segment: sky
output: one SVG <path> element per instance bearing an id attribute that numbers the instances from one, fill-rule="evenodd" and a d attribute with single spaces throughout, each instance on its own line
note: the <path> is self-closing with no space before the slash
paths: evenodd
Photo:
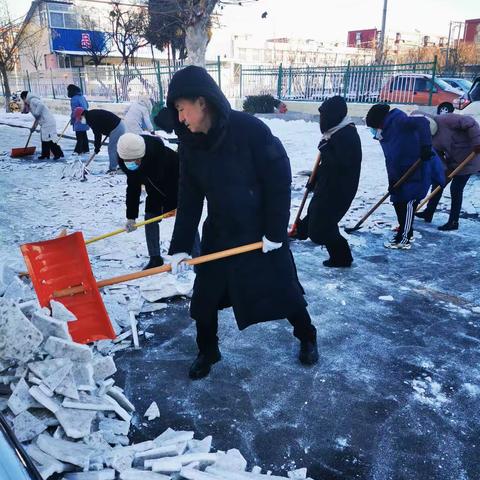
<path id="1" fill-rule="evenodd" d="M 335 41 L 346 42 L 347 31 L 351 30 L 381 27 L 383 0 L 337 0 L 333 1 L 315 0 L 261 0 L 250 2 L 244 0 L 243 6 L 225 6 L 220 22 L 223 26 L 220 32 L 216 32 L 217 41 L 224 41 L 235 33 L 250 33 L 261 38 L 266 38 L 283 36 L 299 38 L 310 38 L 323 42 Z M 436 35 L 447 35 L 450 20 L 460 21 L 480 17 L 480 0 L 389 0 L 387 14 L 387 31 L 413 32 L 417 30 L 425 34 Z M 12 15 L 15 18 L 26 13 L 30 5 L 30 0 L 6 0 Z M 266 19 L 261 18 L 262 12 L 267 12 Z"/>

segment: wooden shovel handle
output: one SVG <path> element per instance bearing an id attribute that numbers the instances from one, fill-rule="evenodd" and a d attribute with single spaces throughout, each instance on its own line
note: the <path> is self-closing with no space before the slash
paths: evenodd
<path id="1" fill-rule="evenodd" d="M 447 181 L 445 185 L 446 186 L 460 170 L 464 168 L 475 156 L 475 152 L 472 152 L 447 176 Z M 416 212 L 418 212 L 425 204 L 429 202 L 429 200 L 437 194 L 442 188 L 441 186 L 437 186 L 417 207 Z"/>
<path id="2" fill-rule="evenodd" d="M 189 265 L 196 265 L 252 251 L 262 249 L 263 243 L 262 241 L 221 251 L 187 260 L 183 262 Z M 168 264 L 163 266 L 115 277 L 99 281 L 96 284 L 98 288 L 125 282 L 132 280 L 146 277 L 170 271 L 172 266 Z M 84 286 L 77 286 L 59 290 L 53 293 L 53 298 L 59 298 L 85 292 Z"/>
<path id="3" fill-rule="evenodd" d="M 298 211 L 294 222 L 288 235 L 291 236 L 295 234 L 297 229 L 298 224 L 309 194 L 309 190 L 306 188 Z M 319 151 L 314 166 L 310 175 L 308 183 L 313 183 L 316 177 L 316 175 L 321 159 L 321 155 Z"/>
<path id="4" fill-rule="evenodd" d="M 141 227 L 148 224 L 157 222 L 163 219 L 165 219 L 176 215 L 176 210 L 172 210 L 157 217 L 152 218 L 148 220 L 142 221 L 135 224 L 135 227 Z M 85 241 L 86 245 L 121 233 L 127 230 L 123 228 L 95 237 L 94 237 Z"/>
<path id="5" fill-rule="evenodd" d="M 58 144 L 63 136 L 70 123 L 70 119 L 65 126 L 63 130 L 58 138 L 54 143 Z"/>
<path id="6" fill-rule="evenodd" d="M 387 191 L 383 196 L 357 223 L 351 230 L 357 230 L 374 211 L 389 197 L 391 193 Z M 419 166 L 422 162 L 422 160 L 418 159 L 393 186 L 391 190 L 394 190 L 403 184 Z"/>

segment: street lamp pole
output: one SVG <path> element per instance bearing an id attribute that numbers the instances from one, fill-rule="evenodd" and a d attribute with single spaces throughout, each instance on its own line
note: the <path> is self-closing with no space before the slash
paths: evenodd
<path id="1" fill-rule="evenodd" d="M 382 17 L 382 23 L 379 41 L 377 47 L 376 62 L 379 63 L 383 60 L 384 43 L 385 39 L 386 20 L 387 12 L 387 8 L 388 0 L 384 0 L 383 10 Z"/>

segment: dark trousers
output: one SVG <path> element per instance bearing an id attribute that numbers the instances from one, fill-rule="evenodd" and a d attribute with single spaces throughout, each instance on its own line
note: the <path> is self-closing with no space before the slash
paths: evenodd
<path id="1" fill-rule="evenodd" d="M 458 222 L 460 214 L 463 198 L 463 193 L 465 186 L 471 175 L 467 174 L 468 175 L 458 175 L 454 176 L 450 185 L 451 201 L 451 206 L 449 218 L 449 223 L 454 222 Z M 442 196 L 444 189 L 441 189 L 436 195 L 429 200 L 425 211 L 427 216 L 432 217 Z M 432 188 L 436 188 L 437 185 L 433 185 Z"/>
<path id="2" fill-rule="evenodd" d="M 155 222 L 145 225 L 145 234 L 147 246 L 148 253 L 150 257 L 157 256 L 161 256 L 160 245 L 160 222 Z M 192 251 L 192 257 L 200 256 L 200 237 L 197 231 Z M 162 212 L 145 212 L 144 220 L 147 220 L 162 215 Z"/>
<path id="3" fill-rule="evenodd" d="M 419 203 L 418 200 L 411 200 L 407 202 L 396 202 L 393 204 L 396 212 L 397 218 L 399 225 L 399 229 L 395 237 L 396 242 L 406 243 L 410 240 L 413 235 L 413 226 L 414 214 Z"/>
<path id="4" fill-rule="evenodd" d="M 75 132 L 76 138 L 76 146 L 75 144 L 74 152 L 79 153 L 77 154 L 88 153 L 89 151 L 89 146 L 87 132 L 85 131 L 77 131 Z"/>
<path id="5" fill-rule="evenodd" d="M 349 245 L 346 239 L 341 235 L 337 224 L 334 220 L 324 217 L 319 221 L 310 218 L 310 214 L 307 214 L 297 227 L 297 238 L 302 239 L 310 238 L 314 243 L 325 246 L 330 256 L 330 260 L 335 263 L 349 265 L 352 263 L 353 259 Z"/>
<path id="6" fill-rule="evenodd" d="M 48 141 L 46 142 L 42 141 L 41 144 L 41 157 L 46 158 L 50 158 L 50 151 L 54 156 L 55 158 L 59 158 L 64 156 L 63 152 L 59 145 L 58 144 L 53 142 L 54 141 Z"/>
<path id="7" fill-rule="evenodd" d="M 197 337 L 196 340 L 200 352 L 207 355 L 216 349 L 218 345 L 218 310 L 211 314 L 196 320 Z M 293 335 L 301 341 L 316 341 L 316 330 L 311 322 L 311 318 L 305 306 L 303 309 L 293 315 L 290 315 L 287 319 L 293 327 Z"/>

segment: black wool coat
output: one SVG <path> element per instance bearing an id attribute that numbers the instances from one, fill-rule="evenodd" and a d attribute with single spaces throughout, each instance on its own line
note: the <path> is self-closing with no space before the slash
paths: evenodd
<path id="1" fill-rule="evenodd" d="M 322 141 L 319 146 L 321 157 L 321 163 L 317 171 L 314 193 L 308 208 L 308 236 L 316 243 L 323 244 L 336 226 L 349 209 L 358 189 L 360 175 L 362 155 L 360 139 L 355 126 L 350 124 L 335 132 L 328 141 Z"/>
<path id="2" fill-rule="evenodd" d="M 138 170 L 132 171 L 127 169 L 123 160 L 118 158 L 119 166 L 127 177 L 126 206 L 126 217 L 130 219 L 138 219 L 141 190 L 143 184 L 147 193 L 145 208 L 145 212 L 153 213 L 160 215 L 176 208 L 177 204 L 179 172 L 179 165 L 178 154 L 164 145 L 160 138 L 148 135 L 142 135 L 146 144 L 146 151 Z"/>
<path id="3" fill-rule="evenodd" d="M 248 114 L 231 110 L 228 102 L 219 88 L 205 70 L 198 67 L 188 67 L 175 74 L 169 87 L 167 106 L 174 112 L 174 100 L 181 97 L 203 95 L 216 110 L 216 125 L 206 134 L 192 134 L 176 120 L 175 129 L 180 141 L 180 176 L 178 210 L 169 254 L 180 252 L 190 252 L 206 198 L 208 214 L 203 226 L 201 247 L 202 255 L 260 241 L 264 235 L 273 242 L 284 242 L 280 249 L 264 254 L 260 250 L 198 266 L 190 312 L 195 320 L 214 314 L 221 308 L 232 306 L 240 329 L 259 322 L 285 318 L 297 312 L 306 305 L 288 244 L 287 231 L 289 218 L 291 173 L 288 157 L 281 143 L 263 122 Z"/>

